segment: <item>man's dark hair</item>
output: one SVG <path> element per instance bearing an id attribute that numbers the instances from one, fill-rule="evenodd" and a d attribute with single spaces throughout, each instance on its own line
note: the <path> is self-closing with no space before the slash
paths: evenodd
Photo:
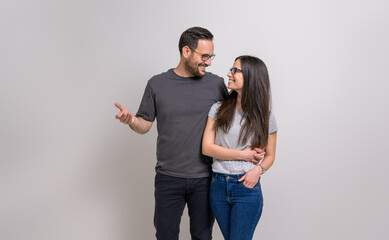
<path id="1" fill-rule="evenodd" d="M 182 55 L 182 49 L 184 46 L 188 46 L 191 50 L 195 50 L 196 49 L 198 44 L 198 40 L 203 39 L 209 40 L 213 41 L 213 36 L 211 32 L 208 30 L 204 28 L 198 27 L 193 27 L 188 29 L 182 33 L 179 42 L 179 47 L 180 55 Z"/>

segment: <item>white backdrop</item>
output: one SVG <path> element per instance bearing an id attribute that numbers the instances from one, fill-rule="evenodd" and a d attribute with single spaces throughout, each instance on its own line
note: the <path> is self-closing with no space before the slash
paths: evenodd
<path id="1" fill-rule="evenodd" d="M 200 2 L 181 0 L 164 1 L 86 0 L 0 0 L 0 96 L 1 100 L 0 137 L 0 240 L 73 240 L 90 239 L 99 240 L 154 239 L 153 215 L 154 201 L 153 192 L 156 134 L 155 126 L 147 135 L 137 135 L 114 118 L 117 111 L 113 105 L 116 101 L 136 112 L 147 81 L 150 77 L 177 65 L 179 60 L 178 41 L 180 34 L 191 26 L 207 27 L 214 35 L 216 57 L 208 70 L 225 77 L 236 55 L 250 54 L 260 57 L 268 65 L 273 93 L 273 107 L 279 126 L 276 163 L 262 179 L 265 206 L 254 239 L 297 239 L 301 240 L 348 239 L 386 239 L 389 192 L 387 176 L 389 160 L 385 151 L 388 147 L 388 102 L 389 4 L 383 0 L 296 0 L 250 1 L 212 0 Z M 187 212 L 182 218 L 181 239 L 190 239 Z M 213 239 L 223 239 L 215 223 Z"/>

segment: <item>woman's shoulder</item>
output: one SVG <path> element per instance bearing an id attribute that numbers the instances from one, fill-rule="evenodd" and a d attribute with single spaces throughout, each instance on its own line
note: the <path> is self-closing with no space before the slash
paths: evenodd
<path id="1" fill-rule="evenodd" d="M 221 101 L 217 101 L 219 102 L 216 102 L 211 106 L 208 116 L 215 120 L 216 118 L 216 114 L 218 110 L 221 105 Z"/>
<path id="2" fill-rule="evenodd" d="M 216 102 L 211 106 L 213 107 L 214 106 L 218 108 L 220 107 L 223 101 L 221 100 Z"/>
<path id="3" fill-rule="evenodd" d="M 222 105 L 223 101 L 222 100 L 217 102 L 216 102 L 212 105 L 211 109 L 214 109 L 212 110 L 217 111 L 220 107 Z"/>

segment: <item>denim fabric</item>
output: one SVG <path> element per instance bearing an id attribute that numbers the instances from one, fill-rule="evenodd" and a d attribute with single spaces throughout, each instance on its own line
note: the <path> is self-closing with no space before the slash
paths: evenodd
<path id="1" fill-rule="evenodd" d="M 223 235 L 226 240 L 248 240 L 252 239 L 256 226 L 260 218 L 262 212 L 263 202 L 261 187 L 259 182 L 251 189 L 244 186 L 242 182 L 237 181 L 245 174 L 237 175 L 229 175 L 217 173 L 212 173 L 212 180 L 210 190 L 210 205 Z"/>
<path id="2" fill-rule="evenodd" d="M 214 218 L 209 205 L 209 197 L 210 177 L 202 178 L 180 178 L 157 173 L 155 179 L 155 206 L 154 223 L 156 230 L 156 238 L 159 240 L 178 240 L 179 236 L 179 229 L 181 217 L 186 203 L 187 204 L 189 217 L 190 217 L 190 231 L 192 240 L 210 240 L 211 238 Z"/>

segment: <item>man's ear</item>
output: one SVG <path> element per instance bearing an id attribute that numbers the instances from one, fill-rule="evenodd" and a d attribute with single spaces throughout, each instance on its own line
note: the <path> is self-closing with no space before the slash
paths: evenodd
<path id="1" fill-rule="evenodd" d="M 189 58 L 192 53 L 191 49 L 187 46 L 184 46 L 182 49 L 182 56 L 185 58 Z"/>

